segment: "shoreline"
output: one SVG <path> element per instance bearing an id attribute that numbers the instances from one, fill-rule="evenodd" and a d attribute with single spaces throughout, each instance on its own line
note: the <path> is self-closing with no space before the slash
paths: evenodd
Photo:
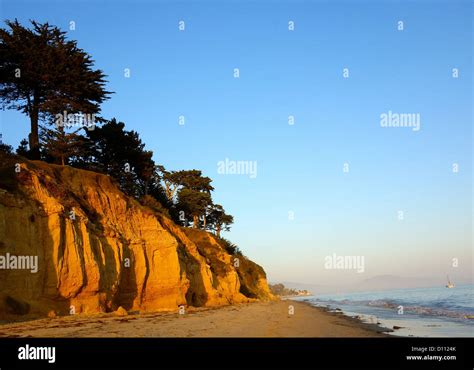
<path id="1" fill-rule="evenodd" d="M 337 296 L 333 299 L 329 296 L 311 297 L 307 299 L 293 298 L 299 302 L 305 302 L 314 306 L 370 324 L 377 324 L 388 329 L 390 337 L 473 337 L 473 327 L 474 321 L 470 320 L 468 316 L 472 309 L 468 302 L 461 300 L 459 308 L 450 306 L 438 307 L 428 299 L 412 306 L 404 301 L 404 296 L 397 296 L 395 289 L 393 293 L 386 291 L 382 291 L 383 296 L 378 298 L 377 293 L 360 293 L 365 295 L 361 302 L 350 295 L 347 301 L 342 296 Z M 405 312 L 398 312 L 400 306 L 404 307 Z M 449 302 L 450 297 L 444 297 L 445 302 Z M 418 288 L 422 293 L 424 288 Z"/>
<path id="2" fill-rule="evenodd" d="M 332 337 L 391 337 L 385 333 L 391 330 L 376 324 L 368 324 L 340 313 L 330 312 L 324 308 L 313 306 L 309 303 L 290 300 L 280 300 L 269 302 L 258 302 L 207 308 L 190 308 L 185 314 L 157 312 L 134 314 L 119 316 L 113 314 L 80 315 L 41 319 L 0 325 L 0 338 L 13 337 L 55 337 L 60 338 L 69 337 L 78 338 L 87 337 L 91 338 L 140 337 L 176 337 L 180 338 L 195 337 L 225 337 L 234 338 L 299 337 L 319 338 Z"/>
<path id="3" fill-rule="evenodd" d="M 341 318 L 348 321 L 352 323 L 356 326 L 381 334 L 385 337 L 392 337 L 394 336 L 387 333 L 395 333 L 395 330 L 384 326 L 379 322 L 375 323 L 370 323 L 362 321 L 362 316 L 350 316 L 345 312 L 343 310 L 339 309 L 334 310 L 328 307 L 322 306 L 315 306 L 308 302 L 304 301 L 296 301 L 296 302 L 304 304 L 310 307 L 321 311 L 329 315 Z"/>

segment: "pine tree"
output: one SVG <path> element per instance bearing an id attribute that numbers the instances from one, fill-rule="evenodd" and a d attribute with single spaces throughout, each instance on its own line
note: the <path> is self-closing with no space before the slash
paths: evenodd
<path id="1" fill-rule="evenodd" d="M 56 162 L 62 165 L 68 164 L 68 158 L 75 156 L 81 156 L 84 152 L 85 138 L 77 133 L 80 129 L 73 132 L 68 132 L 62 127 L 55 129 L 50 129 L 43 127 L 40 135 L 41 143 L 43 147 L 44 156 L 53 158 Z"/>
<path id="2" fill-rule="evenodd" d="M 193 228 L 198 228 L 199 224 L 199 217 L 205 213 L 206 209 L 212 202 L 211 197 L 209 193 L 191 189 L 187 188 L 181 188 L 178 193 L 179 204 L 179 208 L 192 217 L 193 221 Z"/>
<path id="3" fill-rule="evenodd" d="M 28 140 L 24 139 L 22 139 L 20 143 L 20 144 L 16 150 L 16 154 L 21 156 L 28 157 L 29 155 Z"/>
<path id="4" fill-rule="evenodd" d="M 226 214 L 222 206 L 218 204 L 214 204 L 209 208 L 209 212 L 207 216 L 207 221 L 208 219 L 207 226 L 208 228 L 215 231 L 218 238 L 220 238 L 220 234 L 222 230 L 229 231 L 230 227 L 233 223 L 233 216 Z"/>
<path id="5" fill-rule="evenodd" d="M 58 28 L 45 23 L 31 22 L 31 29 L 25 27 L 16 21 L 6 21 L 7 29 L 0 29 L 0 101 L 4 109 L 15 109 L 29 116 L 30 122 L 29 146 L 32 157 L 39 158 L 39 120 L 52 124 L 55 116 L 66 111 L 69 114 L 79 113 L 96 114 L 100 113 L 100 104 L 107 99 L 110 92 L 105 90 L 105 76 L 102 71 L 93 69 L 93 61 L 87 53 L 78 47 L 76 41 L 67 40 L 64 32 Z"/>
<path id="6" fill-rule="evenodd" d="M 118 122 L 115 118 L 105 124 L 92 130 L 87 132 L 88 139 L 90 147 L 89 152 L 89 157 L 85 163 L 86 168 L 108 174 L 117 179 L 123 191 L 138 198 L 147 194 L 156 175 L 155 168 L 155 164 L 152 158 L 154 152 L 145 150 L 145 145 L 141 140 L 137 132 L 133 131 L 128 131 L 124 129 L 125 125 L 123 122 Z"/>

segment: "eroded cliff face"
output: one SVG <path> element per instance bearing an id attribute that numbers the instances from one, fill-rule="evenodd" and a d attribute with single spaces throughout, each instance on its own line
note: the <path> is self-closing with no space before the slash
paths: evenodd
<path id="1" fill-rule="evenodd" d="M 122 193 L 108 176 L 64 166 L 56 166 L 37 161 L 23 161 L 17 174 L 13 162 L 0 169 L 0 256 L 18 256 L 37 257 L 37 273 L 25 269 L 0 267 L 0 318 L 11 320 L 20 315 L 42 316 L 53 311 L 57 314 L 110 312 L 122 307 L 130 311 L 177 310 L 179 305 L 212 306 L 246 302 L 256 299 L 273 299 L 268 287 L 263 269 L 243 256 L 230 256 L 212 235 L 203 231 L 183 228 Z"/>

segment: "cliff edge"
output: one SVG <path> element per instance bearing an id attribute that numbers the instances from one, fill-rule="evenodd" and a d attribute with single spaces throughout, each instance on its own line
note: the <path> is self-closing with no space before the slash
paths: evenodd
<path id="1" fill-rule="evenodd" d="M 178 310 L 178 306 L 215 306 L 259 300 L 269 300 L 274 298 L 268 287 L 264 270 L 242 255 L 230 255 L 213 235 L 201 230 L 184 228 L 122 193 L 109 176 L 65 166 L 53 165 L 38 161 L 23 161 L 18 165 L 12 162 L 3 164 L 0 169 L 0 319 L 13 320 L 27 316 L 36 317 L 84 313 L 112 312 L 121 307 L 128 311 Z"/>

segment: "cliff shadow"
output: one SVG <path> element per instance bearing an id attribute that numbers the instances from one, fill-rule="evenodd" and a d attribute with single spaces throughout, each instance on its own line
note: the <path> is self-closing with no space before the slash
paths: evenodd
<path id="1" fill-rule="evenodd" d="M 187 252 L 185 246 L 178 241 L 178 247 L 177 249 L 181 273 L 181 276 L 184 273 L 189 280 L 190 285 L 185 295 L 186 301 L 189 306 L 200 307 L 205 305 L 209 298 L 203 278 L 199 261 Z"/>
<path id="2" fill-rule="evenodd" d="M 121 267 L 120 272 L 119 285 L 117 293 L 113 300 L 116 307 L 121 306 L 128 311 L 132 309 L 135 300 L 138 294 L 138 290 L 135 270 L 133 266 L 135 266 L 134 255 L 129 245 L 129 242 L 122 237 L 120 240 L 123 246 L 123 254 L 121 260 Z"/>

